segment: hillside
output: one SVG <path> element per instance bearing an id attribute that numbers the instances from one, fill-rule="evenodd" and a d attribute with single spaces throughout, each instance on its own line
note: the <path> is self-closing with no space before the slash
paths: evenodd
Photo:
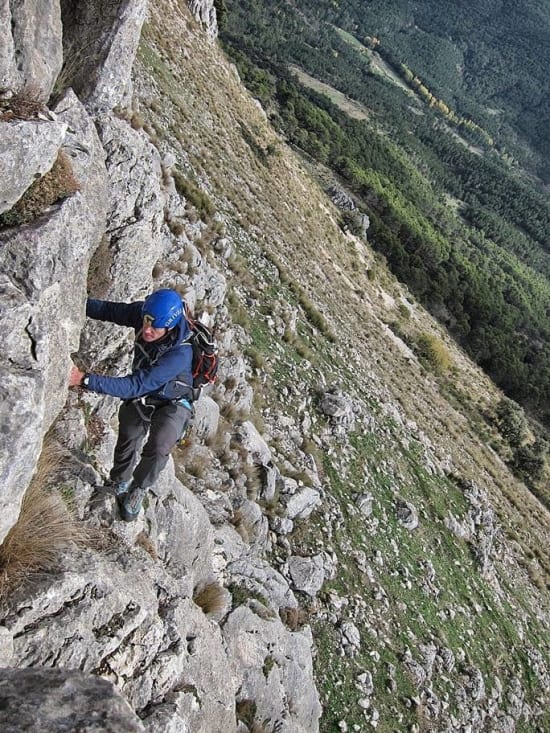
<path id="1" fill-rule="evenodd" d="M 548 242 L 550 204 L 540 182 L 527 173 L 528 161 L 507 147 L 506 135 L 520 136 L 511 112 L 500 114 L 498 130 L 486 127 L 484 118 L 468 113 L 430 80 L 445 71 L 453 57 L 448 43 L 442 45 L 436 31 L 423 33 L 408 15 L 416 6 L 401 3 L 367 4 L 365 13 L 359 13 L 362 3 L 307 3 L 302 6 L 282 3 L 229 3 L 221 38 L 250 90 L 261 101 L 276 129 L 321 166 L 329 166 L 370 220 L 369 243 L 386 257 L 393 272 L 510 397 L 520 403 L 539 421 L 548 424 L 550 388 L 550 356 L 547 312 L 550 304 Z M 407 39 L 431 45 L 434 62 L 429 81 L 420 73 L 400 43 L 405 32 L 391 11 L 405 7 Z M 338 94 L 348 98 L 369 112 L 362 120 L 342 112 Z M 520 24 L 516 33 L 518 45 L 528 43 L 528 31 Z M 545 59 L 542 53 L 533 73 L 545 76 Z M 382 15 L 385 32 L 381 39 L 373 33 Z M 491 70 L 479 67 L 479 78 L 486 80 Z M 480 35 L 493 26 L 488 18 L 486 27 L 480 20 Z M 509 73 L 521 75 L 523 67 L 518 62 Z M 453 33 L 451 15 L 445 32 Z M 471 101 L 463 89 L 460 99 Z M 467 74 L 474 76 L 475 64 Z"/>
<path id="2" fill-rule="evenodd" d="M 545 731 L 549 726 L 549 513 L 507 465 L 514 447 L 496 427 L 503 394 L 389 270 L 366 237 L 343 231 L 342 215 L 324 189 L 342 183 L 315 163 L 299 156 L 245 88 L 234 66 L 186 7 L 174 0 L 150 3 L 135 54 L 111 59 L 122 79 L 131 66 L 132 96 L 120 93 L 113 108 L 94 109 L 99 94 L 74 86 L 88 107 L 87 139 L 71 111 L 70 127 L 81 146 L 74 163 L 82 188 L 30 224 L 2 229 L 3 316 L 19 334 L 4 360 L 12 389 L 6 391 L 2 421 L 11 431 L 2 466 L 12 505 L 20 501 L 42 448 L 53 440 L 65 466 L 53 492 L 71 496 L 80 526 L 92 533 L 93 541 L 65 548 L 59 564 L 2 596 L 1 667 L 75 670 L 91 679 L 108 680 L 134 714 L 127 730 L 260 733 L 303 733 L 370 730 Z M 63 381 L 71 352 L 95 369 L 125 371 L 128 339 L 84 323 L 85 294 L 134 299 L 155 286 L 175 287 L 215 324 L 222 362 L 219 384 L 199 401 L 193 438 L 178 451 L 136 527 L 117 521 L 110 498 L 98 496 L 93 486 L 109 465 L 115 404 L 94 395 L 69 395 Z M 205 584 L 216 587 L 221 601 L 214 609 L 199 599 Z M 70 95 L 56 108 L 61 120 L 65 109 L 80 109 Z M 95 165 L 81 163 L 96 145 Z"/>
<path id="3" fill-rule="evenodd" d="M 272 38 L 267 47 L 273 59 L 290 52 L 290 58 L 305 54 L 295 33 L 299 27 L 310 50 L 310 60 L 326 73 L 341 74 L 341 70 L 335 72 L 335 55 L 322 61 L 321 51 L 329 37 L 335 45 L 334 30 L 347 40 L 372 46 L 398 68 L 402 64 L 412 71 L 434 95 L 460 114 L 472 119 L 498 141 L 502 149 L 507 149 L 547 182 L 549 141 L 545 123 L 547 117 L 550 14 L 548 8 L 533 0 L 527 0 L 520 5 L 500 0 L 491 0 L 482 6 L 470 0 L 465 0 L 458 5 L 446 2 L 411 2 L 403 0 L 347 0 L 343 2 L 312 2 L 276 4 L 272 23 L 257 22 L 262 15 L 262 4 L 237 3 L 227 0 L 228 14 L 224 17 L 230 36 L 242 33 L 249 43 L 254 37 Z M 355 76 L 359 87 L 364 83 L 356 60 L 347 71 L 348 82 Z M 308 29 L 301 27 L 301 20 L 306 18 Z"/>
<path id="4" fill-rule="evenodd" d="M 550 11 L 536 2 L 511 3 L 498 0 L 480 5 L 467 0 L 459 5 L 443 2 L 346 2 L 333 9 L 332 21 L 337 25 L 350 29 L 357 35 L 375 36 L 423 80 L 428 87 L 451 107 L 473 119 L 499 140 L 501 146 L 513 151 L 547 183 L 549 172 L 547 163 L 550 143 L 545 123 L 548 116 L 548 68 L 550 64 Z"/>
<path id="5" fill-rule="evenodd" d="M 177 148 L 183 166 L 215 202 L 237 250 L 227 266 L 232 315 L 245 327 L 244 349 L 249 355 L 251 374 L 262 395 L 256 409 L 279 466 L 294 465 L 304 449 L 302 472 L 313 458 L 323 475 L 324 508 L 287 537 L 294 552 L 311 557 L 323 556 L 334 567 L 318 602 L 302 598 L 312 613 L 312 624 L 318 644 L 317 672 L 326 711 L 320 729 L 330 731 L 341 717 L 350 725 L 374 714 L 357 709 L 356 677 L 368 670 L 377 682 L 372 706 L 380 712 L 380 730 L 390 729 L 394 714 L 410 721 L 423 714 L 400 707 L 390 683 L 384 681 L 386 663 L 395 666 L 402 695 L 411 683 L 400 659 L 406 648 L 450 639 L 443 609 L 449 604 L 469 609 L 451 635 L 470 639 L 463 660 L 485 668 L 504 656 L 511 663 L 519 649 L 511 639 L 504 605 L 522 606 L 529 595 L 545 597 L 547 515 L 510 473 L 490 444 L 499 439 L 485 419 L 501 398 L 496 390 L 388 272 L 367 245 L 340 230 L 337 211 L 270 127 L 256 105 L 247 98 L 230 68 L 218 57 L 204 56 L 211 50 L 195 46 L 197 38 L 177 28 L 160 31 L 153 18 L 144 30 L 139 59 L 160 86 L 139 88 L 140 109 L 159 137 Z M 495 534 L 502 570 L 480 566 L 474 548 L 445 528 L 451 514 L 463 522 L 472 510 L 470 481 L 487 498 L 499 527 Z M 415 332 L 434 334 L 451 354 L 452 370 L 439 378 L 393 333 L 405 310 Z M 334 439 L 327 440 L 327 425 L 314 410 L 320 391 L 335 383 L 349 398 L 348 412 Z M 533 574 L 516 599 L 509 595 L 499 611 L 491 605 L 503 590 L 490 591 L 492 581 L 508 584 L 512 548 L 522 546 L 532 531 L 531 561 L 521 561 L 514 572 Z M 391 508 L 401 499 L 413 503 L 426 524 L 417 535 L 401 530 Z M 359 628 L 362 646 L 339 658 L 346 638 L 336 628 L 352 619 Z M 443 592 L 422 591 L 425 566 L 433 563 Z M 178 61 L 177 43 L 183 43 L 189 57 L 172 84 L 170 70 Z M 371 495 L 373 516 L 360 512 L 361 499 Z M 536 620 L 532 638 L 544 638 L 546 631 Z M 285 566 L 285 543 L 273 552 Z"/>

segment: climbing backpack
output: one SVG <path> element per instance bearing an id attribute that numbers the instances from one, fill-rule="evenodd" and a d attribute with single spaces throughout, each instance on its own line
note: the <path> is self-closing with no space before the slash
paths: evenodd
<path id="1" fill-rule="evenodd" d="M 191 332 L 191 334 L 186 341 L 192 345 L 193 353 L 192 365 L 194 400 L 199 398 L 202 388 L 208 384 L 212 384 L 216 381 L 219 361 L 218 356 L 218 348 L 214 337 L 211 330 L 199 320 L 194 320 L 186 307 L 186 316 Z"/>

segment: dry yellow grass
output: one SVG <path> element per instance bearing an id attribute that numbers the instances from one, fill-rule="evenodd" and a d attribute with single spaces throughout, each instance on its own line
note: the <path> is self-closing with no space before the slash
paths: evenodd
<path id="1" fill-rule="evenodd" d="M 24 579 L 36 573 L 48 573 L 54 571 L 58 566 L 62 553 L 78 545 L 84 545 L 89 540 L 84 526 L 73 518 L 61 494 L 50 486 L 61 463 L 62 458 L 59 453 L 59 446 L 51 442 L 47 442 L 39 460 L 36 473 L 23 499 L 18 521 L 10 530 L 0 548 L 0 597 L 4 596 L 16 585 Z"/>
<path id="2" fill-rule="evenodd" d="M 217 613 L 224 609 L 225 602 L 225 595 L 222 586 L 216 582 L 212 582 L 196 589 L 193 596 L 194 603 L 199 606 L 206 615 Z"/>
<path id="3" fill-rule="evenodd" d="M 155 545 L 149 536 L 143 531 L 141 531 L 136 538 L 135 544 L 140 547 L 146 551 L 154 560 L 158 560 L 158 554 Z"/>
<path id="4" fill-rule="evenodd" d="M 29 120 L 37 118 L 40 114 L 46 111 L 45 100 L 45 95 L 36 83 L 27 82 L 22 88 L 18 90 L 9 98 L 0 99 L 0 121 L 8 121 L 12 119 L 16 119 Z"/>
<path id="5" fill-rule="evenodd" d="M 66 198 L 79 190 L 80 186 L 73 173 L 72 164 L 69 157 L 61 150 L 51 169 L 43 176 L 32 184 L 14 206 L 0 216 L 0 224 L 7 226 L 16 226 L 33 221 L 38 217 L 51 205 Z"/>

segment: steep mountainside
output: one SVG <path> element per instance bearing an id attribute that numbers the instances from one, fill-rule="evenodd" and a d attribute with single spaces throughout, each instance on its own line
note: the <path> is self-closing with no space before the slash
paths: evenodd
<path id="1" fill-rule="evenodd" d="M 447 2 L 387 2 L 370 0 L 366 2 L 347 2 L 333 8 L 335 25 L 352 26 L 357 33 L 378 37 L 398 58 L 418 75 L 435 94 L 453 108 L 475 120 L 501 141 L 502 145 L 519 151 L 548 183 L 549 178 L 548 157 L 550 150 L 550 139 L 546 122 L 550 112 L 549 106 L 548 69 L 550 65 L 550 10 L 542 3 L 527 1 L 520 4 L 503 0 L 491 0 L 482 4 L 467 0 L 459 4 Z"/>
<path id="2" fill-rule="evenodd" d="M 463 108 L 475 98 L 461 87 L 460 104 L 435 82 L 454 61 L 452 40 L 442 44 L 442 37 L 460 35 L 455 14 L 434 13 L 430 33 L 416 24 L 423 12 L 414 2 L 362 3 L 229 2 L 221 38 L 249 89 L 262 103 L 274 127 L 321 166 L 328 166 L 352 195 L 357 207 L 370 218 L 369 241 L 387 260 L 393 271 L 503 390 L 539 420 L 550 426 L 550 338 L 548 314 L 550 307 L 550 201 L 539 180 L 527 173 L 530 158 L 507 140 L 522 138 L 514 118 L 525 120 L 525 104 L 516 116 L 505 110 L 491 110 L 490 126 L 482 115 Z M 459 49 L 463 54 L 470 43 L 478 50 L 489 45 L 500 62 L 475 65 L 476 54 L 468 62 L 468 76 L 482 85 L 492 83 L 491 74 L 503 65 L 512 85 L 515 78 L 525 79 L 522 53 L 505 62 L 500 57 L 510 48 L 491 40 L 494 27 L 489 16 Z M 424 64 L 431 62 L 429 78 L 402 45 L 405 35 L 409 44 L 425 45 Z M 519 24 L 513 42 L 517 48 L 529 43 L 529 25 Z M 542 50 L 531 74 L 548 77 L 548 63 Z M 349 117 L 346 111 L 352 104 L 363 113 Z M 466 26 L 473 16 L 466 12 L 460 19 Z M 353 225 L 354 215 L 347 213 L 348 224 Z"/>
<path id="3" fill-rule="evenodd" d="M 364 238 L 342 230 L 341 212 L 250 96 L 213 37 L 211 3 L 191 3 L 196 17 L 180 1 L 166 0 L 145 3 L 114 1 L 109 4 L 119 22 L 95 73 L 74 75 L 75 88 L 59 98 L 55 120 L 39 120 L 49 134 L 41 143 L 40 172 L 50 169 L 60 144 L 71 151 L 80 190 L 46 208 L 34 220 L 0 229 L 1 324 L 17 335 L 3 356 L 2 473 L 5 485 L 3 519 L 0 678 L 10 700 L 0 711 L 0 727 L 16 731 L 18 721 L 38 711 L 44 731 L 60 729 L 50 690 L 70 709 L 71 722 L 96 730 L 304 733 L 347 731 L 547 731 L 550 680 L 548 512 L 506 465 L 513 446 L 495 426 L 502 394 L 395 278 Z M 193 433 L 175 455 L 135 526 L 118 521 L 111 498 L 96 490 L 110 464 L 116 402 L 93 395 L 68 393 L 64 383 L 72 352 L 90 370 L 124 373 L 129 349 L 126 334 L 83 322 L 84 297 L 137 298 L 155 286 L 174 287 L 215 326 L 221 357 L 220 382 L 199 400 Z M 29 544 L 29 500 L 41 482 L 58 502 L 42 533 L 49 538 L 67 497 L 77 518 L 69 526 L 81 532 L 60 542 L 56 560 L 28 576 L 14 563 L 15 536 Z M 13 191 L 4 185 L 3 209 L 13 211 L 30 181 L 14 177 Z M 79 21 L 65 8 L 60 17 L 78 38 Z M 19 133 L 38 120 L 0 122 Z M 66 689 L 79 690 L 78 706 L 69 706 L 63 696 Z M 94 42 L 105 51 L 105 28 L 98 27 Z M 16 139 L 10 148 L 26 150 L 30 143 Z"/>
<path id="4" fill-rule="evenodd" d="M 402 64 L 407 66 L 437 98 L 453 109 L 485 128 L 502 146 L 511 150 L 548 182 L 549 135 L 546 123 L 548 116 L 548 70 L 550 63 L 550 9 L 536 0 L 526 0 L 520 4 L 503 0 L 489 0 L 481 5 L 471 0 L 462 0 L 461 4 L 433 0 L 347 0 L 343 2 L 306 0 L 300 3 L 273 4 L 273 24 L 261 23 L 263 35 L 272 37 L 272 56 L 277 57 L 278 26 L 285 31 L 283 35 L 289 46 L 291 56 L 300 52 L 293 33 L 304 17 L 311 31 L 306 31 L 312 57 L 319 55 L 320 39 L 342 29 L 370 47 L 372 43 L 398 67 Z M 238 14 L 250 40 L 256 33 L 254 18 L 263 3 L 238 3 L 228 0 L 230 30 L 234 33 L 236 26 L 231 14 Z M 331 59 L 325 59 L 325 70 L 329 72 Z M 355 63 L 349 77 L 359 71 Z"/>

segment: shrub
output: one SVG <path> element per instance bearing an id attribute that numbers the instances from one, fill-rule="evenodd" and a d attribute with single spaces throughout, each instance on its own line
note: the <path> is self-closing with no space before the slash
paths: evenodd
<path id="1" fill-rule="evenodd" d="M 142 115 L 136 112 L 134 112 L 131 117 L 130 122 L 131 125 L 134 130 L 138 130 L 143 128 L 145 124 L 145 121 Z"/>
<path id="2" fill-rule="evenodd" d="M 262 671 L 266 680 L 268 679 L 271 672 L 276 663 L 274 659 L 271 655 L 267 655 L 264 660 L 263 666 L 262 667 Z"/>
<path id="3" fill-rule="evenodd" d="M 17 203 L 8 211 L 0 215 L 0 226 L 16 226 L 33 221 L 39 216 L 50 206 L 64 199 L 79 190 L 80 186 L 74 175 L 70 159 L 64 152 L 60 151 L 55 162 L 50 171 L 32 184 Z"/>
<path id="4" fill-rule="evenodd" d="M 431 334 L 421 334 L 417 340 L 417 348 L 419 353 L 429 364 L 437 375 L 445 372 L 451 367 L 452 363 L 450 355 L 442 341 Z"/>
<path id="5" fill-rule="evenodd" d="M 216 613 L 224 609 L 225 603 L 225 596 L 223 587 L 218 582 L 212 582 L 195 589 L 193 597 L 193 602 L 201 608 L 205 615 Z"/>
<path id="6" fill-rule="evenodd" d="M 525 480 L 538 480 L 542 477 L 545 465 L 546 446 L 543 441 L 538 441 L 533 444 L 518 446 L 514 452 L 512 466 L 516 474 Z"/>
<path id="7" fill-rule="evenodd" d="M 405 303 L 401 302 L 398 305 L 398 310 L 400 317 L 404 319 L 405 320 L 409 320 L 411 315 L 411 312 L 409 308 Z"/>
<path id="8" fill-rule="evenodd" d="M 527 435 L 527 421 L 524 412 L 518 405 L 508 398 L 502 398 L 496 408 L 496 422 L 499 432 L 504 439 L 508 441 L 511 446 L 516 447 L 520 446 L 523 442 Z"/>

